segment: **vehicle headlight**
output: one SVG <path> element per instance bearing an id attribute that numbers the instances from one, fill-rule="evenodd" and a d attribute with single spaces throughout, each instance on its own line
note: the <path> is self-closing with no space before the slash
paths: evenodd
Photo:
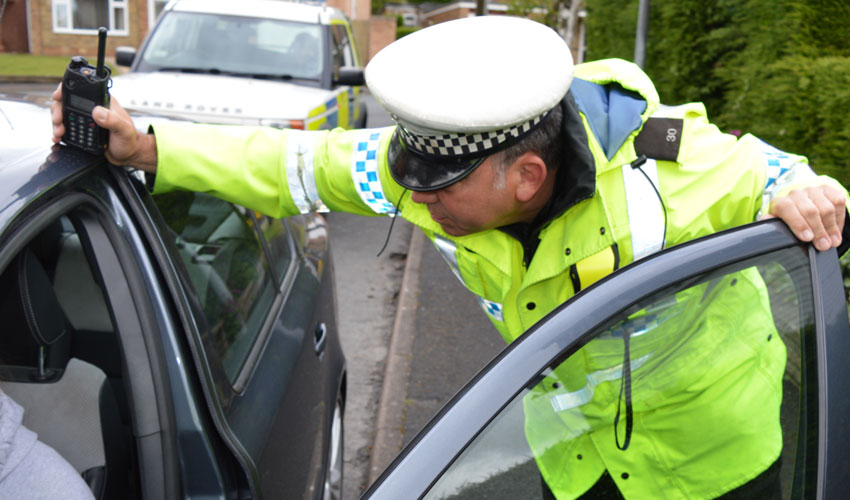
<path id="1" fill-rule="evenodd" d="M 303 120 L 293 120 L 271 119 L 260 119 L 260 126 L 267 126 L 282 129 L 293 129 L 304 130 L 305 128 Z"/>

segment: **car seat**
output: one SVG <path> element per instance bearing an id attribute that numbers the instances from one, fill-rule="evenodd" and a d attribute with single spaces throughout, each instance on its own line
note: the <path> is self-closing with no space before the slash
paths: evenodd
<path id="1" fill-rule="evenodd" d="M 40 440 L 53 448 L 80 472 L 98 499 L 127 498 L 129 472 L 127 444 L 123 435 L 116 399 L 103 371 L 90 363 L 70 356 L 74 331 L 60 305 L 47 272 L 31 248 L 25 248 L 10 264 L 0 277 L 0 314 L 5 324 L 0 331 L 0 387 L 25 409 L 23 424 L 38 434 Z"/>

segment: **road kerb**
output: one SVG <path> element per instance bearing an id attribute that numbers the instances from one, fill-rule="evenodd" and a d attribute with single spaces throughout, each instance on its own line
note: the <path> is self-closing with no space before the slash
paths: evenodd
<path id="1" fill-rule="evenodd" d="M 373 483 L 401 450 L 403 443 L 404 406 L 407 395 L 418 299 L 420 268 L 425 237 L 417 227 L 412 232 L 396 314 L 391 335 L 378 411 L 374 444 L 371 451 L 369 467 L 369 486 Z"/>

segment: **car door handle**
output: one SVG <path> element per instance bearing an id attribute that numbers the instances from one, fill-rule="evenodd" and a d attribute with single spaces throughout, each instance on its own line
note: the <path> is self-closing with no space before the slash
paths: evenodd
<path id="1" fill-rule="evenodd" d="M 316 354 L 320 356 L 323 352 L 325 348 L 327 339 L 327 327 L 325 323 L 321 321 L 316 327 L 314 333 L 314 349 Z"/>

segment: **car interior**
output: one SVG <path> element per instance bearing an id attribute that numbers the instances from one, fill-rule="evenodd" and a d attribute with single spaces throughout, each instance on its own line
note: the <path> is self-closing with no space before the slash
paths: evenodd
<path id="1" fill-rule="evenodd" d="M 104 296 L 101 278 L 89 263 L 83 243 L 69 218 L 63 215 L 35 237 L 9 263 L 0 275 L 0 313 L 5 321 L 0 336 L 0 388 L 25 409 L 23 424 L 66 459 L 85 479 L 97 499 L 140 498 L 134 462 L 135 453 L 130 424 L 130 413 L 124 388 L 122 352 Z"/>

